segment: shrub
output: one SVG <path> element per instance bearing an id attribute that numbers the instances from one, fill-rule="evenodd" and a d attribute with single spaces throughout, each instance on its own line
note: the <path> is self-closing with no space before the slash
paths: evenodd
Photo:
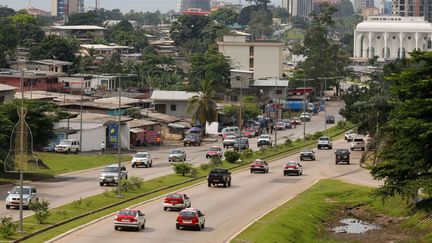
<path id="1" fill-rule="evenodd" d="M 207 163 L 202 163 L 204 164 L 200 164 L 200 167 L 202 170 L 206 170 L 211 166 Z"/>
<path id="2" fill-rule="evenodd" d="M 190 172 L 192 168 L 192 164 L 184 162 L 179 162 L 181 163 L 175 163 L 173 164 L 173 168 L 176 174 L 184 176 Z"/>
<path id="3" fill-rule="evenodd" d="M 345 121 L 339 120 L 341 121 L 338 121 L 337 125 L 337 129 L 343 129 L 347 127 L 347 122 Z"/>
<path id="4" fill-rule="evenodd" d="M 211 161 L 211 165 L 215 167 L 222 165 L 223 162 L 222 161 L 220 157 L 216 156 L 212 157 Z"/>
<path id="5" fill-rule="evenodd" d="M 13 222 L 13 221 L 12 217 L 4 216 L 0 218 L 0 233 L 4 238 L 8 239 L 13 235 L 16 233 L 17 227 Z"/>
<path id="6" fill-rule="evenodd" d="M 247 149 L 246 149 L 242 151 L 242 155 L 244 158 L 248 158 L 252 157 L 253 153 L 253 150 L 249 148 Z"/>
<path id="7" fill-rule="evenodd" d="M 142 186 L 144 182 L 145 181 L 141 178 L 136 176 L 132 176 L 128 178 L 128 180 L 130 183 L 131 188 L 132 190 L 141 189 Z"/>
<path id="8" fill-rule="evenodd" d="M 190 171 L 190 175 L 194 177 L 196 177 L 198 174 L 198 170 L 194 167 L 192 167 Z"/>
<path id="9" fill-rule="evenodd" d="M 74 208 L 79 208 L 81 206 L 82 202 L 82 198 L 80 196 L 80 199 L 76 201 L 75 199 L 72 203 L 72 204 Z"/>
<path id="10" fill-rule="evenodd" d="M 48 211 L 49 207 L 49 202 L 46 200 L 42 199 L 41 201 L 31 202 L 29 206 L 30 209 L 34 212 L 34 216 L 38 222 L 39 224 L 43 224 L 50 215 L 50 212 Z M 80 199 L 80 204 L 81 202 L 81 197 Z"/>
<path id="11" fill-rule="evenodd" d="M 226 160 L 230 163 L 234 163 L 240 158 L 240 154 L 236 151 L 226 151 L 224 154 Z"/>
<path id="12" fill-rule="evenodd" d="M 290 138 L 286 138 L 286 140 L 284 142 L 285 145 L 290 146 L 291 146 L 293 142 Z"/>
<path id="13" fill-rule="evenodd" d="M 318 131 L 316 132 L 312 135 L 312 139 L 316 140 L 325 135 L 322 133 L 324 132 Z"/>

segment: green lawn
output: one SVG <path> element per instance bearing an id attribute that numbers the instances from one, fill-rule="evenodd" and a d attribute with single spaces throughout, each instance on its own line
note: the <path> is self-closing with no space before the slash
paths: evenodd
<path id="1" fill-rule="evenodd" d="M 285 32 L 285 38 L 288 40 L 297 40 L 304 39 L 304 37 L 305 31 L 301 29 L 296 28 L 292 28 Z"/>
<path id="2" fill-rule="evenodd" d="M 255 242 L 335 242 L 326 235 L 326 229 L 322 222 L 332 219 L 336 209 L 343 205 L 358 205 L 362 203 L 366 204 L 369 209 L 375 212 L 386 214 L 393 216 L 412 216 L 404 223 L 405 227 L 411 227 L 422 232 L 432 232 L 432 226 L 432 222 L 419 223 L 428 217 L 427 211 L 419 210 L 413 213 L 412 208 L 407 206 L 403 200 L 396 198 L 389 200 L 386 204 L 382 204 L 380 200 L 374 199 L 370 197 L 371 188 L 350 184 L 335 180 L 322 180 L 314 186 L 297 196 L 297 197 L 271 212 L 246 229 L 231 242 L 235 243 L 246 242 L 250 243 Z M 420 242 L 431 242 L 432 238 L 432 233 L 424 237 L 420 236 Z"/>
<path id="3" fill-rule="evenodd" d="M 48 178 L 56 175 L 88 169 L 99 167 L 109 164 L 118 162 L 118 158 L 117 155 L 105 154 L 107 155 L 89 155 L 79 154 L 77 155 L 71 154 L 49 153 L 39 152 L 35 154 L 37 158 L 42 160 L 50 169 L 45 170 L 41 170 L 39 174 L 26 173 L 24 177 L 26 181 L 27 180 L 38 180 Z M 14 173 L 4 173 L 3 168 L 0 171 L 0 184 L 4 184 L 13 182 L 19 178 L 18 174 Z M 127 155 L 122 155 L 122 161 L 126 162 L 131 160 L 131 156 Z"/>

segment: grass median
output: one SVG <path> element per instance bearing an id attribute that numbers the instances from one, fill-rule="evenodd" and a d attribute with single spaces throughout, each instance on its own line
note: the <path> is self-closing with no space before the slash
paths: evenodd
<path id="1" fill-rule="evenodd" d="M 93 212 L 106 206 L 124 202 L 120 205 L 113 206 L 99 212 L 96 212 L 81 218 L 49 230 L 35 236 L 24 242 L 43 242 L 69 230 L 103 216 L 117 211 L 122 208 L 128 207 L 135 204 L 185 187 L 206 180 L 205 176 L 211 168 L 204 169 L 197 167 L 194 176 L 182 176 L 173 174 L 149 180 L 144 182 L 141 188 L 129 191 L 124 193 L 122 198 L 116 198 L 116 192 L 107 187 L 107 192 L 76 201 L 56 208 L 50 209 L 51 215 L 48 219 L 45 224 L 38 224 L 32 216 L 25 218 L 24 228 L 27 234 L 39 231 L 52 225 L 57 224 L 81 215 Z M 272 160 L 292 154 L 296 153 L 301 149 L 305 147 L 315 146 L 315 138 L 321 134 L 317 133 L 314 135 L 309 136 L 305 144 L 302 140 L 297 140 L 285 143 L 277 147 L 266 148 L 252 153 L 247 156 L 243 156 L 242 162 L 232 164 L 225 162 L 220 166 L 235 171 L 248 167 L 251 161 L 258 158 L 268 160 Z M 327 134 L 336 138 L 342 136 L 344 131 L 352 127 L 351 123 L 344 126 L 338 126 L 328 129 Z M 10 238 L 16 240 L 24 236 L 17 233 Z M 132 198 L 145 194 L 149 194 L 136 199 Z M 0 240 L 6 240 L 1 237 Z M 176 186 L 181 183 L 183 184 Z"/>
<path id="2" fill-rule="evenodd" d="M 293 199 L 268 214 L 253 224 L 231 241 L 233 243 L 277 242 L 338 242 L 342 241 L 347 242 L 366 242 L 371 239 L 357 237 L 369 237 L 365 236 L 354 235 L 352 239 L 345 232 L 340 239 L 333 233 L 328 230 L 331 225 L 335 224 L 337 217 L 353 208 L 359 211 L 360 204 L 363 211 L 362 215 L 367 215 L 371 221 L 370 215 L 377 215 L 381 218 L 392 219 L 394 223 L 400 220 L 396 225 L 390 225 L 385 229 L 381 229 L 378 237 L 385 237 L 385 234 L 392 234 L 388 237 L 397 237 L 397 232 L 401 232 L 410 236 L 404 235 L 399 237 L 408 237 L 410 242 L 432 242 L 432 226 L 430 210 L 431 204 L 428 209 L 419 209 L 415 210 L 399 198 L 392 198 L 384 204 L 379 200 L 370 196 L 372 188 L 345 183 L 340 181 L 327 179 L 319 182 Z M 348 213 L 347 216 L 353 217 L 353 215 Z"/>
<path id="3" fill-rule="evenodd" d="M 42 160 L 49 168 L 41 170 L 41 173 L 27 173 L 23 176 L 25 180 L 39 180 L 49 178 L 61 174 L 74 172 L 94 168 L 99 167 L 113 163 L 117 163 L 118 159 L 117 155 L 110 154 L 100 155 L 96 154 L 92 155 L 84 154 L 77 154 L 79 155 L 69 154 L 51 153 L 45 152 L 38 152 L 35 154 L 37 158 Z M 6 173 L 2 170 L 0 170 L 0 184 L 5 184 L 12 183 L 19 179 L 19 173 Z M 131 156 L 127 155 L 122 155 L 122 161 L 126 162 L 131 160 Z"/>

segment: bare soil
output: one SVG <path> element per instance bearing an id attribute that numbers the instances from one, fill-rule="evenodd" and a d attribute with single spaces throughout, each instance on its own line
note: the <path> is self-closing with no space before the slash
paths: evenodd
<path id="1" fill-rule="evenodd" d="M 406 228 L 401 227 L 401 223 L 406 218 L 400 217 L 393 217 L 381 214 L 377 214 L 370 211 L 363 205 L 358 205 L 356 206 L 344 206 L 336 211 L 332 220 L 324 223 L 327 229 L 328 238 L 332 240 L 347 242 L 357 242 L 380 243 L 412 242 L 421 237 L 421 233 L 412 231 Z M 379 226 L 379 229 L 373 229 L 361 234 L 345 233 L 339 233 L 333 232 L 333 228 L 344 225 L 338 221 L 346 218 L 353 218 L 361 220 L 374 225 Z"/>

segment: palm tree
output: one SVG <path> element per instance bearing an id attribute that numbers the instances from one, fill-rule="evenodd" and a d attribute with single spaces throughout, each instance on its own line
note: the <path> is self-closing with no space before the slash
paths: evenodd
<path id="1" fill-rule="evenodd" d="M 198 120 L 202 126 L 203 135 L 205 135 L 205 131 L 206 121 L 210 124 L 218 120 L 218 114 L 216 109 L 215 94 L 215 86 L 213 82 L 209 80 L 201 80 L 199 84 L 200 91 L 200 95 L 195 97 L 190 98 L 189 101 L 187 112 L 192 112 L 192 122 L 194 123 Z"/>

